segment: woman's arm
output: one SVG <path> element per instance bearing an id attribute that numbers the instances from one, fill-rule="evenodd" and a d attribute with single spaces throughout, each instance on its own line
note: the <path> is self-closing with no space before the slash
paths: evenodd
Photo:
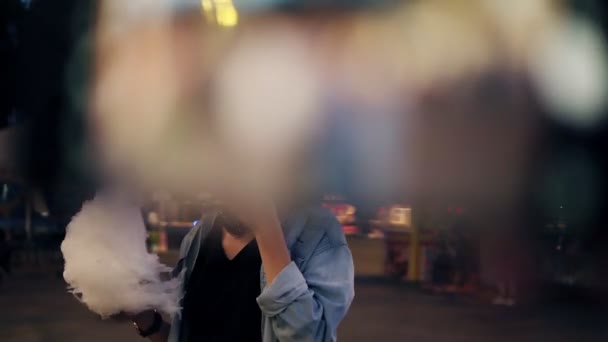
<path id="1" fill-rule="evenodd" d="M 279 341 L 335 341 L 337 327 L 345 315 L 354 297 L 354 267 L 351 253 L 343 238 L 333 242 L 327 237 L 321 243 L 308 262 L 304 270 L 300 270 L 287 254 L 287 258 L 283 255 L 284 241 L 282 247 L 275 237 L 265 236 L 258 244 L 262 258 L 268 284 L 257 299 L 263 313 L 270 320 L 273 330 Z M 327 229 L 342 232 L 342 228 L 333 217 L 324 224 L 333 225 Z"/>
<path id="2" fill-rule="evenodd" d="M 265 227 L 261 227 L 254 229 L 256 242 L 257 242 L 268 284 L 271 284 L 279 273 L 292 261 L 285 240 L 283 232 L 278 219 L 272 219 Z"/>

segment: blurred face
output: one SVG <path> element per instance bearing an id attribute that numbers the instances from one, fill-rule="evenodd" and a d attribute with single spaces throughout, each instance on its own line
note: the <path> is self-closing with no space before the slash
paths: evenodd
<path id="1" fill-rule="evenodd" d="M 195 192 L 204 187 L 216 188 L 218 193 L 256 193 L 275 198 L 290 192 L 301 154 L 319 124 L 321 93 L 320 70 L 307 33 L 290 21 L 271 17 L 266 21 L 245 22 L 234 31 L 221 31 L 202 25 L 197 16 L 152 19 L 118 34 L 114 31 L 115 18 L 101 16 L 97 42 L 97 62 L 92 123 L 108 174 L 112 177 L 128 176 L 146 187 L 164 188 Z"/>

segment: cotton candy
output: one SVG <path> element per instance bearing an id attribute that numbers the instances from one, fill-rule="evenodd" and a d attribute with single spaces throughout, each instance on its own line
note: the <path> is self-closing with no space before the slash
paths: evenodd
<path id="1" fill-rule="evenodd" d="M 81 210 L 68 225 L 65 239 L 61 246 L 65 262 L 64 279 L 69 285 L 69 289 L 91 310 L 104 318 L 122 312 L 137 313 L 152 308 L 171 316 L 179 313 L 180 288 L 178 279 L 162 280 L 161 274 L 171 269 L 160 263 L 157 256 L 148 252 L 146 248 L 146 232 L 141 212 L 137 206 L 119 197 L 108 194 L 103 194 L 84 204 Z"/>

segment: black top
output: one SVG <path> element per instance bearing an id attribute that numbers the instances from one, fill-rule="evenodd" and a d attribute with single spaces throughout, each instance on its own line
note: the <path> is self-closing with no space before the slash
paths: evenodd
<path id="1" fill-rule="evenodd" d="M 260 274 L 261 260 L 255 239 L 245 247 L 231 260 L 227 258 L 222 246 L 222 230 L 214 227 L 201 246 L 200 252 L 186 289 L 183 312 L 183 320 L 188 322 L 188 328 L 182 332 L 186 342 L 218 342 L 244 341 L 251 342 L 261 341 L 261 312 L 256 300 L 260 293 Z"/>

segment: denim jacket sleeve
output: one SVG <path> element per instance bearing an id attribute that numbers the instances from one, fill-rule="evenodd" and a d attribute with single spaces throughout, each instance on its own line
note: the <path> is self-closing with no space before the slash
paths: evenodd
<path id="1" fill-rule="evenodd" d="M 295 341 L 328 342 L 336 340 L 336 333 L 338 325 L 345 315 L 354 297 L 354 268 L 351 252 L 343 240 L 340 244 L 319 244 L 324 246 L 315 251 L 302 271 L 293 261 L 284 268 L 270 285 L 264 288 L 257 300 L 262 312 L 270 322 L 274 335 L 280 342 Z"/>

